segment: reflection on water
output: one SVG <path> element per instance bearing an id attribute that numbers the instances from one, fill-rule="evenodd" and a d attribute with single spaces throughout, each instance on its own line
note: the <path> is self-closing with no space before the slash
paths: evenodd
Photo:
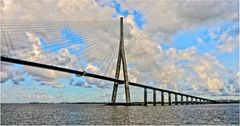
<path id="1" fill-rule="evenodd" d="M 146 107 L 147 106 L 115 106 L 93 105 L 69 104 L 1 104 L 1 124 L 53 124 L 105 124 L 105 125 L 110 124 L 154 124 L 192 124 L 239 124 L 239 105 L 235 104 L 227 105 L 204 105 L 174 106 L 159 106 L 161 105 L 155 107 L 150 105 Z"/>

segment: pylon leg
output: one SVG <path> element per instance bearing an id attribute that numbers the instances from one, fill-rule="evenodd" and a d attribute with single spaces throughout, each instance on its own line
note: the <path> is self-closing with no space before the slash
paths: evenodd
<path id="1" fill-rule="evenodd" d="M 123 19 L 121 16 L 120 21 L 120 39 L 119 52 L 118 56 L 116 72 L 115 77 L 116 79 L 120 79 L 119 78 L 121 63 L 122 62 L 123 67 L 123 71 L 124 79 L 125 89 L 126 103 L 130 103 L 131 102 L 130 97 L 129 83 L 128 80 L 127 65 L 125 55 L 124 47 L 123 32 Z M 112 98 L 112 103 L 115 103 L 117 94 L 118 84 L 115 82 L 114 84 Z"/>

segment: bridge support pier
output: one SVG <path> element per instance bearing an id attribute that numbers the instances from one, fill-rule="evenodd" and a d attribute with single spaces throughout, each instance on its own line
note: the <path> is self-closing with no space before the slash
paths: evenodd
<path id="1" fill-rule="evenodd" d="M 175 105 L 178 105 L 177 93 L 176 95 L 175 93 Z"/>
<path id="2" fill-rule="evenodd" d="M 179 95 L 181 96 L 181 105 L 183 105 L 183 95 Z"/>
<path id="3" fill-rule="evenodd" d="M 161 105 L 164 106 L 164 93 L 165 92 L 161 91 Z"/>
<path id="4" fill-rule="evenodd" d="M 112 96 L 112 100 L 111 100 L 114 105 L 116 101 L 117 92 L 118 86 L 118 84 L 114 82 Z"/>
<path id="5" fill-rule="evenodd" d="M 170 106 L 171 104 L 171 94 L 172 93 L 168 92 L 168 100 Z"/>
<path id="6" fill-rule="evenodd" d="M 186 96 L 186 105 L 190 104 L 188 102 L 188 96 Z"/>
<path id="7" fill-rule="evenodd" d="M 144 88 L 144 106 L 147 106 L 147 88 Z"/>
<path id="8" fill-rule="evenodd" d="M 153 105 L 156 106 L 156 90 L 153 90 Z"/>

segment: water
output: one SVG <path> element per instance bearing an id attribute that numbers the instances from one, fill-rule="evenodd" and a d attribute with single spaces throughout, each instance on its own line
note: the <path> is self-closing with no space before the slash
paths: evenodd
<path id="1" fill-rule="evenodd" d="M 155 107 L 151 105 L 146 106 L 107 106 L 101 105 L 67 104 L 1 104 L 1 125 L 14 124 L 61 124 L 65 125 L 70 124 L 86 124 L 84 125 L 93 124 L 101 124 L 105 125 L 110 124 L 124 124 L 122 125 L 131 124 L 151 124 L 155 125 L 160 124 L 187 124 L 191 125 L 196 124 L 220 124 L 227 125 L 232 124 L 239 125 L 239 104 L 211 105 L 207 105 L 169 106 L 162 106 L 158 105 Z"/>

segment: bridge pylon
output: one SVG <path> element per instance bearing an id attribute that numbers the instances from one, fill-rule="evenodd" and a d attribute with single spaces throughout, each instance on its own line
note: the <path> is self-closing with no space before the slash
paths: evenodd
<path id="1" fill-rule="evenodd" d="M 123 26 L 123 17 L 120 17 L 120 37 L 119 50 L 117 62 L 115 77 L 117 79 L 119 79 L 120 74 L 121 64 L 122 63 L 123 70 L 124 82 L 125 88 L 125 92 L 126 102 L 127 104 L 131 102 L 130 96 L 129 83 L 128 78 L 127 65 L 125 56 L 124 43 Z M 116 82 L 114 82 L 113 90 L 112 95 L 112 99 L 111 101 L 114 105 L 116 101 L 118 87 L 118 83 Z"/>

